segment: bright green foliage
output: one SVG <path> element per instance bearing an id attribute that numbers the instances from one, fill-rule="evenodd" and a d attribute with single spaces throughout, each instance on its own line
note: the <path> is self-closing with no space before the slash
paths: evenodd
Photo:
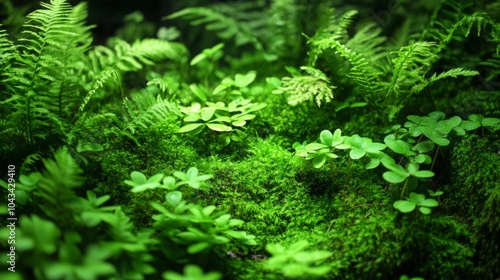
<path id="1" fill-rule="evenodd" d="M 184 268 L 184 275 L 178 274 L 180 273 L 172 272 L 168 271 L 163 273 L 163 278 L 166 280 L 218 280 L 222 278 L 222 274 L 218 272 L 210 272 L 205 274 L 201 268 L 195 265 L 186 265 Z"/>
<path id="2" fill-rule="evenodd" d="M 144 65 L 151 65 L 159 61 L 167 59 L 177 60 L 186 55 L 186 50 L 181 44 L 153 39 L 138 41 L 131 45 L 117 40 L 113 49 L 102 46 L 91 47 L 92 43 L 91 26 L 84 25 L 87 15 L 87 6 L 83 3 L 72 7 L 66 0 L 53 0 L 48 3 L 41 3 L 42 7 L 27 16 L 28 20 L 23 26 L 23 30 L 16 41 L 9 41 L 4 30 L 0 34 L 0 43 L 2 58 L 0 64 L 11 65 L 0 70 L 0 76 L 5 87 L 5 93 L 0 104 L 6 120 L 20 124 L 16 129 L 2 130 L 3 137 L 24 140 L 15 142 L 15 146 L 1 152 L 7 155 L 17 153 L 21 160 L 36 152 L 47 152 L 50 145 L 58 145 L 65 143 L 76 144 L 75 138 L 77 131 L 75 124 L 81 117 L 91 98 L 101 99 L 117 89 L 112 90 L 106 94 L 101 92 L 106 82 L 112 79 L 120 83 L 122 73 L 142 69 Z M 40 151 L 35 150 L 40 146 L 46 147 Z"/>
<path id="3" fill-rule="evenodd" d="M 193 25 L 207 24 L 205 29 L 215 31 L 223 39 L 234 39 L 236 46 L 240 46 L 246 44 L 250 44 L 255 48 L 259 50 L 262 49 L 262 45 L 253 34 L 254 32 L 246 22 L 249 21 L 255 20 L 258 14 L 252 14 L 252 9 L 261 4 L 257 0 L 254 4 L 247 3 L 246 7 L 247 11 L 241 9 L 236 9 L 228 5 L 214 5 L 210 7 L 190 7 L 165 17 L 164 19 L 182 18 L 190 20 Z"/>
<path id="4" fill-rule="evenodd" d="M 319 108 L 322 103 L 330 103 L 334 97 L 332 90 L 336 87 L 331 85 L 330 81 L 324 73 L 317 69 L 310 67 L 302 66 L 301 69 L 307 72 L 307 76 L 286 77 L 281 80 L 281 87 L 276 92 L 276 90 L 272 93 L 285 93 L 288 95 L 287 99 L 288 103 L 292 106 L 308 101 L 315 101 L 315 102 Z"/>
<path id="5" fill-rule="evenodd" d="M 87 198 L 78 196 L 76 192 L 83 184 L 82 171 L 65 149 L 56 151 L 54 160 L 44 159 L 45 171 L 38 173 L 33 173 L 28 176 L 21 175 L 17 188 L 27 194 L 32 207 L 36 212 L 43 213 L 46 218 L 41 218 L 37 215 L 21 215 L 16 232 L 16 256 L 25 260 L 22 264 L 18 262 L 17 270 L 27 278 L 46 279 L 93 279 L 118 273 L 137 277 L 153 273 L 155 269 L 149 265 L 151 257 L 146 245 L 152 243 L 147 233 L 137 234 L 133 228 L 129 218 L 123 214 L 119 207 L 102 207 L 109 200 L 110 196 L 97 197 L 93 192 L 87 191 Z M 8 227 L 1 230 L 1 236 L 7 236 L 9 232 Z M 18 211 L 22 213 L 22 208 L 15 208 Z"/>
<path id="6" fill-rule="evenodd" d="M 435 207 L 439 205 L 439 204 L 436 200 L 428 198 L 427 200 L 423 194 L 418 194 L 411 192 L 407 200 L 399 200 L 393 203 L 393 207 L 397 209 L 403 213 L 407 213 L 411 212 L 417 208 L 423 214 L 427 215 L 431 213 L 431 207 Z"/>
<path id="7" fill-rule="evenodd" d="M 261 103 L 252 103 L 247 99 L 238 99 L 231 102 L 226 106 L 223 102 L 212 103 L 207 101 L 207 107 L 202 107 L 197 102 L 190 107 L 181 107 L 180 110 L 185 114 L 184 121 L 190 123 L 180 128 L 177 133 L 190 133 L 195 135 L 201 132 L 206 127 L 215 132 L 221 132 L 220 137 L 221 142 L 225 145 L 229 144 L 231 140 L 239 142 L 248 135 L 244 132 L 244 127 L 247 121 L 254 119 L 256 115 L 251 113 L 264 109 L 266 105 Z"/>
<path id="8" fill-rule="evenodd" d="M 198 189 L 204 181 L 211 179 L 214 176 L 210 174 L 204 175 L 198 175 L 198 169 L 195 167 L 191 167 L 186 173 L 178 171 L 174 171 L 174 176 L 181 180 L 177 183 L 175 178 L 171 176 L 164 176 L 164 174 L 156 174 L 148 179 L 143 173 L 137 171 L 133 171 L 130 176 L 132 180 L 125 180 L 125 183 L 133 187 L 131 191 L 134 192 L 140 192 L 144 191 L 148 189 L 152 189 L 161 188 L 169 190 L 174 190 L 183 185 L 187 185 L 193 188 Z"/>
<path id="9" fill-rule="evenodd" d="M 310 279 L 322 277 L 326 276 L 331 269 L 332 268 L 326 265 L 322 265 L 320 264 L 333 255 L 332 253 L 325 250 L 304 251 L 309 246 L 309 242 L 302 240 L 293 244 L 286 248 L 279 244 L 267 244 L 266 249 L 273 256 L 267 260 L 265 265 L 267 269 L 280 272 L 286 277 L 291 278 L 295 278 L 306 277 Z"/>
<path id="10" fill-rule="evenodd" d="M 313 164 L 315 168 L 321 168 L 325 163 L 327 158 L 339 158 L 334 152 L 334 149 L 350 149 L 349 157 L 352 159 L 356 160 L 366 156 L 372 160 L 365 166 L 368 169 L 374 168 L 379 165 L 381 159 L 385 157 L 381 150 L 385 149 L 385 145 L 381 143 L 373 143 L 370 138 L 362 137 L 356 134 L 350 137 L 348 136 L 341 136 L 341 129 L 336 129 L 333 135 L 330 131 L 325 130 L 320 133 L 320 139 L 321 143 L 311 143 L 306 145 L 294 144 L 294 148 L 297 150 L 296 155 L 308 159 L 314 159 Z"/>
<path id="11" fill-rule="evenodd" d="M 158 234 L 163 238 L 166 243 L 160 246 L 174 246 L 170 242 L 178 244 L 175 249 L 167 251 L 167 256 L 175 261 L 182 262 L 187 261 L 185 251 L 189 254 L 208 254 L 211 250 L 215 250 L 220 254 L 222 244 L 230 244 L 248 250 L 247 246 L 256 245 L 255 236 L 249 235 L 244 231 L 237 231 L 232 228 L 242 225 L 244 222 L 238 219 L 231 219 L 231 215 L 213 211 L 217 208 L 212 205 L 204 207 L 175 198 L 174 199 L 171 193 L 167 195 L 166 200 L 170 205 L 171 210 L 157 203 L 151 203 L 154 209 L 161 213 L 153 216 L 154 222 L 153 227 Z M 179 245 L 185 247 L 185 250 L 180 250 Z"/>

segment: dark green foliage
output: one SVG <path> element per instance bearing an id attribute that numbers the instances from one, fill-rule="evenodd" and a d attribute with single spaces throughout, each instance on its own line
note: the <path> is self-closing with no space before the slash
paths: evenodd
<path id="1" fill-rule="evenodd" d="M 0 273 L 0 279 L 192 279 L 496 279 L 500 274 L 499 235 L 500 165 L 498 82 L 500 45 L 499 5 L 479 1 L 391 1 L 365 0 L 356 2 L 307 0 L 233 1 L 192 0 L 166 7 L 164 26 L 157 26 L 160 16 L 154 8 L 129 14 L 114 36 L 103 38 L 102 29 L 87 24 L 87 4 L 71 5 L 65 0 L 49 0 L 21 21 L 28 10 L 14 8 L 13 1 L 0 1 L 8 14 L 0 29 L 0 157 L 9 167 L 1 171 L 2 213 L 16 217 L 16 273 Z M 0 233 L 2 246 L 9 245 L 9 220 L 4 220 Z M 9 268 L 6 254 L 1 255 L 2 268 Z M 90 12 L 100 7 L 97 1 L 90 6 Z M 192 27 L 177 23 L 188 20 Z M 107 45 L 95 44 L 94 37 Z"/>

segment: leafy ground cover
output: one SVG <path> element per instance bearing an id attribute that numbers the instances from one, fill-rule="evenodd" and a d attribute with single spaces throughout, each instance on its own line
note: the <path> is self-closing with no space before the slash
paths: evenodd
<path id="1" fill-rule="evenodd" d="M 6 165 L 1 171 L 2 219 L 2 279 L 164 279 L 169 280 L 268 279 L 496 279 L 500 276 L 500 134 L 500 93 L 497 80 L 500 70 L 500 5 L 477 1 L 401 1 L 389 6 L 378 0 L 349 5 L 340 1 L 236 1 L 190 4 L 162 17 L 162 26 L 146 20 L 139 10 L 125 17 L 123 26 L 102 43 L 95 40 L 95 26 L 87 24 L 89 5 L 61 0 L 44 1 L 32 13 L 5 0 L 0 3 L 8 13 L 0 28 L 0 68 L 1 156 Z"/>

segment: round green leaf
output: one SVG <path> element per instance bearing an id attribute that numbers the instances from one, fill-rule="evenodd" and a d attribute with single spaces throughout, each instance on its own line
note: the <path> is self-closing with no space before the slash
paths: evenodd
<path id="1" fill-rule="evenodd" d="M 417 151 L 422 154 L 430 151 L 434 149 L 434 143 L 431 141 L 424 141 L 419 143 L 412 148 L 412 150 Z"/>
<path id="2" fill-rule="evenodd" d="M 431 213 L 432 211 L 430 208 L 426 207 L 419 207 L 419 210 L 422 214 L 427 215 Z"/>
<path id="3" fill-rule="evenodd" d="M 173 191 L 168 193 L 167 193 L 165 197 L 167 202 L 171 205 L 175 207 L 175 206 L 179 204 L 182 199 L 182 193 L 179 191 Z"/>
<path id="4" fill-rule="evenodd" d="M 349 154 L 352 159 L 356 160 L 364 156 L 367 153 L 363 150 L 358 148 L 353 148 L 350 152 L 350 154 Z"/>
<path id="5" fill-rule="evenodd" d="M 411 212 L 415 209 L 416 205 L 415 203 L 408 201 L 403 200 L 399 200 L 399 201 L 394 202 L 393 207 L 403 213 L 407 213 Z"/>
<path id="6" fill-rule="evenodd" d="M 213 116 L 216 110 L 216 108 L 208 107 L 204 108 L 202 108 L 201 111 L 200 115 L 202 120 L 207 121 L 209 121 Z"/>
<path id="7" fill-rule="evenodd" d="M 400 140 L 388 140 L 385 142 L 387 146 L 388 147 L 393 151 L 399 154 L 403 155 L 407 155 L 407 152 L 408 154 L 410 148 L 408 143 L 404 141 Z"/>
<path id="8" fill-rule="evenodd" d="M 131 174 L 131 178 L 133 181 L 134 182 L 138 184 L 142 184 L 147 182 L 147 179 L 145 175 L 141 172 L 137 171 L 133 171 Z"/>
<path id="9" fill-rule="evenodd" d="M 251 71 L 246 74 L 247 75 L 236 74 L 235 77 L 235 86 L 240 87 L 245 87 L 252 83 L 256 77 L 256 73 L 255 71 Z"/>
<path id="10" fill-rule="evenodd" d="M 329 147 L 331 147 L 332 146 L 333 136 L 331 132 L 327 130 L 323 130 L 320 134 L 320 140 L 321 142 Z"/>
<path id="11" fill-rule="evenodd" d="M 392 171 L 388 171 L 384 173 L 383 174 L 383 178 L 387 181 L 395 184 L 403 182 L 408 176 L 408 175 L 405 176 L 400 173 L 399 173 Z"/>
<path id="12" fill-rule="evenodd" d="M 313 166 L 316 168 L 320 168 L 325 164 L 326 160 L 326 155 L 324 154 L 320 154 L 316 156 L 313 161 Z"/>

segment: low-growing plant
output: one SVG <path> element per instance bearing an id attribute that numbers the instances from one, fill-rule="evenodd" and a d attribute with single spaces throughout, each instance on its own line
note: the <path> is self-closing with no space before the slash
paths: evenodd
<path id="1" fill-rule="evenodd" d="M 241 141 L 248 136 L 244 127 L 248 121 L 253 119 L 257 116 L 253 113 L 262 109 L 267 105 L 260 103 L 252 103 L 247 99 L 238 99 L 231 102 L 227 105 L 222 102 L 213 103 L 206 101 L 207 107 L 202 107 L 198 102 L 188 107 L 180 107 L 185 116 L 183 120 L 188 123 L 179 129 L 177 133 L 189 133 L 193 135 L 199 134 L 206 127 L 219 134 L 219 139 L 224 145 L 228 145 L 232 141 Z"/>
<path id="2" fill-rule="evenodd" d="M 331 266 L 320 264 L 333 255 L 331 252 L 324 250 L 318 250 L 306 251 L 306 249 L 309 245 L 309 242 L 302 240 L 291 245 L 287 248 L 279 244 L 270 244 L 266 245 L 266 250 L 273 256 L 266 260 L 265 267 L 270 270 L 279 272 L 288 278 L 305 278 L 309 279 L 316 278 L 325 277 L 331 269 Z"/>

